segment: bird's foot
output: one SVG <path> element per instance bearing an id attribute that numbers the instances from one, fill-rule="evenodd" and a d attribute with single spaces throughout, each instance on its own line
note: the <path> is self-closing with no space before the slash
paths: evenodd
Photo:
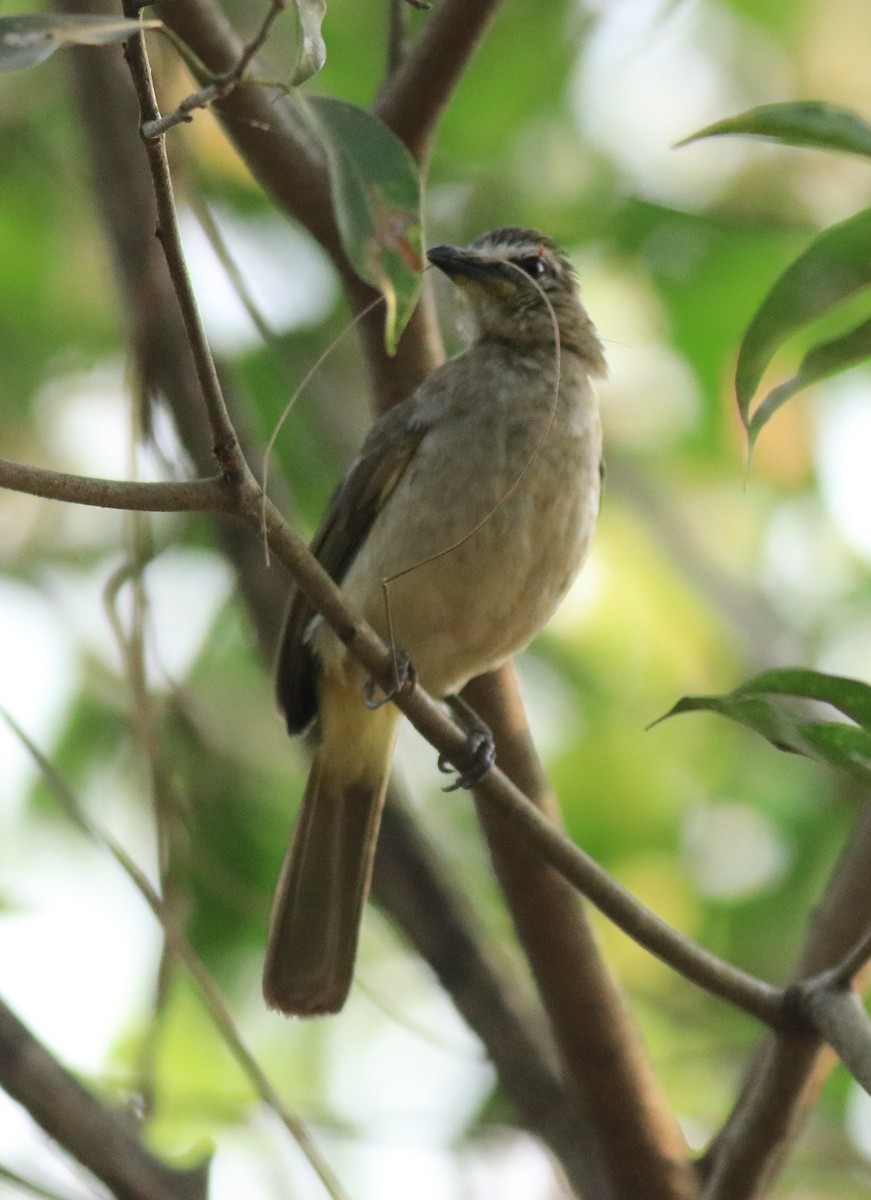
<path id="1" fill-rule="evenodd" d="M 495 744 L 492 732 L 473 709 L 458 695 L 446 697 L 446 701 L 455 716 L 466 732 L 467 744 L 468 765 L 459 772 L 455 781 L 443 789 L 444 793 L 463 789 L 472 789 L 488 772 L 495 763 Z M 438 755 L 438 769 L 445 774 L 451 773 L 455 768 L 447 761 L 444 755 Z"/>
<path id="2" fill-rule="evenodd" d="M 373 678 L 368 678 L 363 685 L 363 697 L 366 707 L 375 711 L 398 696 L 407 694 L 412 691 L 417 681 L 417 672 L 408 654 L 400 647 L 393 647 L 394 684 L 386 693 Z"/>

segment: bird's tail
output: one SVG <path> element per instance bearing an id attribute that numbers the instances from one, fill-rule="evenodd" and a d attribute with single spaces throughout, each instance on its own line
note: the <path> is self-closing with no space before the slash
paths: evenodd
<path id="1" fill-rule="evenodd" d="M 322 740 L 316 752 L 290 846 L 283 865 L 273 906 L 263 982 L 264 996 L 268 1005 L 289 1015 L 310 1016 L 340 1011 L 350 991 L 362 912 L 368 892 L 399 713 L 391 704 L 373 713 L 364 709 L 358 692 L 349 706 L 340 696 L 322 700 Z"/>

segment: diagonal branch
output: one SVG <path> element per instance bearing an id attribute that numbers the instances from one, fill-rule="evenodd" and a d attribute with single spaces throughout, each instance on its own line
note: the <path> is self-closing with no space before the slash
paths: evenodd
<path id="1" fill-rule="evenodd" d="M 82 1086 L 72 1074 L 60 1064 L 4 1003 L 0 1000 L 0 1086 L 21 1105 L 46 1132 L 109 1188 L 117 1200 L 206 1200 L 209 1162 L 188 1170 L 174 1169 L 148 1153 L 139 1139 L 137 1128 L 126 1115 L 108 1107 Z"/>
<path id="2" fill-rule="evenodd" d="M 836 966 L 826 973 L 825 982 L 826 986 L 835 986 L 848 987 L 858 975 L 866 969 L 871 958 L 871 925 L 860 934 L 855 942 Z"/>
<path id="3" fill-rule="evenodd" d="M 692 982 L 774 1027 L 783 1021 L 784 992 L 714 956 L 671 927 L 618 883 L 607 871 L 563 834 L 511 781 L 497 766 L 476 786 L 477 793 L 515 825 L 515 831 L 574 886 L 632 938 Z M 394 690 L 395 666 L 393 653 L 369 625 L 348 605 L 342 592 L 311 553 L 304 541 L 289 527 L 273 504 L 267 500 L 265 508 L 265 532 L 275 556 L 283 562 L 308 600 L 386 694 Z M 427 741 L 460 772 L 468 756 L 467 735 L 417 683 L 409 693 L 396 695 L 393 700 Z M 241 487 L 239 514 L 256 528 L 264 511 L 259 490 Z"/>
<path id="4" fill-rule="evenodd" d="M 799 989 L 801 1011 L 828 1043 L 864 1090 L 871 1095 L 871 1021 L 860 998 L 851 987 L 806 985 Z"/>
<path id="5" fill-rule="evenodd" d="M 89 840 L 109 854 L 133 884 L 161 926 L 168 947 L 186 969 L 206 1009 L 229 1051 L 265 1103 L 269 1105 L 292 1136 L 332 1200 L 347 1200 L 346 1194 L 303 1122 L 284 1103 L 269 1077 L 254 1057 L 236 1026 L 222 995 L 180 927 L 171 901 L 158 893 L 133 859 L 113 837 L 91 820 L 65 779 L 28 736 L 7 713 L 4 718 L 39 768 L 50 791 L 67 816 Z M 95 1145 L 95 1161 L 103 1166 L 111 1160 L 100 1156 L 99 1147 Z"/>
<path id="6" fill-rule="evenodd" d="M 276 95 L 275 89 L 248 82 L 214 104 L 215 113 L 257 179 L 283 210 L 304 225 L 329 254 L 344 275 L 352 272 L 341 251 L 341 241 L 330 201 L 329 183 L 324 155 L 306 123 L 298 117 L 293 97 Z M 210 73 L 222 75 L 233 70 L 243 57 L 245 45 L 218 4 L 210 0 L 186 0 L 182 5 L 172 0 L 162 0 L 154 6 L 155 14 L 190 47 Z M 251 64 L 252 75 L 266 74 L 257 58 Z"/>
<path id="7" fill-rule="evenodd" d="M 493 865 L 551 1023 L 580 1130 L 584 1130 L 587 1156 L 601 1177 L 591 1195 L 632 1199 L 642 1194 L 649 1200 L 689 1200 L 697 1195 L 697 1178 L 689 1163 L 687 1146 L 652 1073 L 639 1036 L 615 981 L 598 952 L 588 918 L 576 891 L 495 807 L 476 796 L 478 813 L 487 838 Z M 515 669 L 509 666 L 470 683 L 463 694 L 497 732 L 497 762 L 557 828 L 561 827 L 560 813 L 526 727 Z"/>

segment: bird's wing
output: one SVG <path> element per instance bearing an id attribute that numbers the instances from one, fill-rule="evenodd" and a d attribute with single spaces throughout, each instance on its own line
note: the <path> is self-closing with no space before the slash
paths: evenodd
<path id="1" fill-rule="evenodd" d="M 312 552 L 334 581 L 340 583 L 356 557 L 374 521 L 403 476 L 429 426 L 415 409 L 410 398 L 380 418 L 372 428 L 357 458 L 331 497 L 311 545 Z M 298 587 L 293 587 L 278 656 L 276 694 L 290 733 L 302 733 L 311 723 L 317 712 L 317 662 L 306 636 L 316 611 Z"/>

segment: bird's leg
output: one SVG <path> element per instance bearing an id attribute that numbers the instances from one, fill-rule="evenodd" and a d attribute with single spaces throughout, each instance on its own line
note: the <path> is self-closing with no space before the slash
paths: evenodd
<path id="1" fill-rule="evenodd" d="M 472 788 L 486 775 L 495 762 L 495 744 L 492 732 L 470 705 L 459 695 L 445 696 L 445 701 L 455 717 L 466 733 L 469 765 L 459 773 L 455 781 L 442 790 L 446 792 Z M 443 774 L 451 773 L 454 769 L 446 760 L 443 754 L 438 757 L 438 768 Z"/>
<path id="2" fill-rule="evenodd" d="M 371 677 L 364 682 L 362 690 L 365 706 L 375 711 L 399 695 L 408 694 L 414 687 L 417 681 L 417 672 L 407 652 L 400 647 L 393 645 L 394 684 L 389 691 L 383 692 L 378 683 Z M 375 694 L 380 691 L 382 692 L 380 697 Z"/>

